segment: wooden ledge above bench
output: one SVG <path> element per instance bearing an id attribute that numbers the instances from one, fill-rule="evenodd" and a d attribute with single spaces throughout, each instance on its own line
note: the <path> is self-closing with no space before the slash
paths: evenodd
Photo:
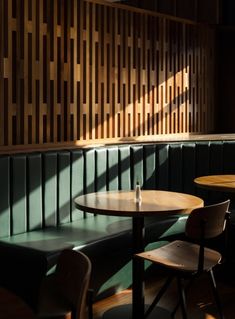
<path id="1" fill-rule="evenodd" d="M 117 145 L 149 144 L 178 143 L 184 142 L 215 141 L 235 141 L 235 134 L 231 133 L 231 134 L 226 133 L 220 134 L 207 134 L 186 133 L 166 134 L 150 136 L 127 137 L 117 138 L 113 138 L 90 140 L 80 140 L 72 142 L 60 143 L 52 143 L 34 144 L 22 145 L 0 146 L 0 154 L 6 154 L 29 153 L 36 152 L 55 151 L 67 149 L 76 149 L 105 147 Z"/>

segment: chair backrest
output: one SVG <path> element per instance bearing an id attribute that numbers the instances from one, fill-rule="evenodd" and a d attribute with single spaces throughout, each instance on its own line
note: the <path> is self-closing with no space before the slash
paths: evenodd
<path id="1" fill-rule="evenodd" d="M 58 287 L 60 293 L 64 298 L 71 306 L 76 319 L 81 319 L 86 318 L 87 299 L 87 295 L 91 273 L 91 263 L 89 259 L 86 255 L 79 251 L 64 249 L 59 257 L 56 269 L 56 279 Z"/>
<path id="2" fill-rule="evenodd" d="M 226 224 L 226 215 L 228 211 L 230 200 L 211 205 L 194 209 L 189 216 L 187 220 L 185 230 L 186 236 L 192 239 L 197 240 L 206 239 L 214 238 L 220 235 L 224 231 Z"/>

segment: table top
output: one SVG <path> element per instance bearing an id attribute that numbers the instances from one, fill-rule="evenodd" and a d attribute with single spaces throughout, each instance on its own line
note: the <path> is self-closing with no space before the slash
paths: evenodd
<path id="1" fill-rule="evenodd" d="M 0 319 L 36 319 L 36 316 L 26 303 L 19 297 L 2 287 L 0 287 Z"/>
<path id="2" fill-rule="evenodd" d="M 157 190 L 142 190 L 141 192 L 142 200 L 139 205 L 135 200 L 135 191 L 112 191 L 92 193 L 80 196 L 75 199 L 75 204 L 77 208 L 87 212 L 109 215 L 124 216 L 135 217 L 152 216 L 156 214 L 189 214 L 191 210 L 198 207 L 202 207 L 204 203 L 202 199 L 192 195 L 181 193 Z"/>
<path id="3" fill-rule="evenodd" d="M 200 187 L 205 189 L 212 190 L 227 192 L 235 192 L 235 175 L 207 175 L 209 176 L 204 176 L 198 177 L 194 179 L 195 184 Z"/>

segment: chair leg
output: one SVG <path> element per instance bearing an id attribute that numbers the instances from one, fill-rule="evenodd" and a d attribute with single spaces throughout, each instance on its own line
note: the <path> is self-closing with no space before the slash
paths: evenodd
<path id="1" fill-rule="evenodd" d="M 163 295 L 166 291 L 168 287 L 172 281 L 174 277 L 175 276 L 169 276 L 164 284 L 161 288 L 157 295 L 145 313 L 144 317 L 147 318 L 150 314 L 154 308 L 160 300 Z"/>
<path id="2" fill-rule="evenodd" d="M 178 288 L 180 296 L 180 302 L 182 313 L 182 315 L 183 319 L 187 319 L 186 302 L 185 292 L 184 287 L 182 282 L 182 278 L 181 278 L 178 276 L 177 278 Z"/>
<path id="3" fill-rule="evenodd" d="M 171 314 L 171 317 L 174 318 L 177 311 L 180 305 L 180 300 L 179 300 L 176 305 L 174 309 Z M 188 290 L 191 286 L 194 280 L 194 277 L 192 277 L 188 283 L 185 289 L 186 294 Z"/>
<path id="4" fill-rule="evenodd" d="M 224 317 L 221 304 L 219 296 L 217 289 L 216 282 L 214 276 L 214 275 L 212 268 L 209 272 L 210 281 L 211 283 L 214 296 L 218 310 L 219 315 L 220 317 L 220 319 L 224 319 Z"/>

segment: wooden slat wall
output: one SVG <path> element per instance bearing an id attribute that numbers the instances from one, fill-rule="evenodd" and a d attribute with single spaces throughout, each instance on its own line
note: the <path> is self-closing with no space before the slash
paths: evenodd
<path id="1" fill-rule="evenodd" d="M 144 9 L 153 10 L 157 12 L 191 20 L 191 21 L 208 23 L 215 24 L 221 23 L 225 10 L 227 0 L 173 0 L 150 0 L 146 1 L 138 0 L 123 0 L 122 3 Z M 109 1 L 113 0 L 106 0 Z M 234 1 L 230 0 L 228 1 Z"/>
<path id="2" fill-rule="evenodd" d="M 193 132 L 207 133 L 213 131 L 214 125 L 214 31 L 208 27 L 172 20 L 150 12 L 122 6 L 109 5 L 100 2 L 77 0 L 0 0 L 0 148 L 18 145 L 36 145 L 48 143 L 79 141 L 112 138 Z"/>

